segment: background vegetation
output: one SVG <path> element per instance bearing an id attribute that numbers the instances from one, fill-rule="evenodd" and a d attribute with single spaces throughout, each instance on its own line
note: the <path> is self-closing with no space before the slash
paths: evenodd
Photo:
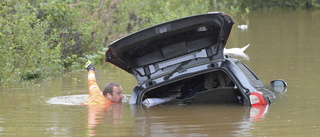
<path id="1" fill-rule="evenodd" d="M 1 69 L 0 74 L 0 85 L 9 81 L 21 81 L 39 79 L 47 79 L 69 69 L 79 69 L 84 63 L 86 55 L 97 63 L 103 61 L 104 53 L 107 49 L 109 43 L 126 35 L 144 28 L 169 20 L 192 15 L 216 11 L 224 12 L 234 16 L 240 16 L 244 21 L 250 11 L 257 10 L 268 10 L 281 9 L 297 10 L 304 9 L 315 10 L 320 8 L 320 0 L 228 0 L 224 1 L 216 0 L 159 0 L 155 1 L 147 0 L 27 0 L 2 0 L 0 10 L 0 65 Z"/>

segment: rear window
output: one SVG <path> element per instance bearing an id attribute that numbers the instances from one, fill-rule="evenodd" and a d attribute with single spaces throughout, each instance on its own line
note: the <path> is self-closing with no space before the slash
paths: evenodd
<path id="1" fill-rule="evenodd" d="M 252 85 L 252 86 L 257 87 L 264 87 L 264 85 L 258 77 L 244 64 L 241 62 L 237 62 L 236 64 L 241 70 L 245 75 L 249 81 Z"/>

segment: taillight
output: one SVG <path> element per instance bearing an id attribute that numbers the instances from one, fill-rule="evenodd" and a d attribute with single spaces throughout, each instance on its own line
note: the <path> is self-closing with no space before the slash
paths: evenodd
<path id="1" fill-rule="evenodd" d="M 253 92 L 250 94 L 250 98 L 251 106 L 265 105 L 269 105 L 268 104 L 261 92 L 254 91 L 255 92 Z"/>

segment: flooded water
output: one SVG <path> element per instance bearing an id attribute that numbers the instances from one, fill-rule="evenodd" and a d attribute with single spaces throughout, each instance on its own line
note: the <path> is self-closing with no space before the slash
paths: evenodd
<path id="1" fill-rule="evenodd" d="M 253 108 L 240 106 L 222 105 L 200 105 L 190 106 L 186 105 L 170 106 L 157 106 L 149 108 L 134 105 L 130 106 L 127 101 L 120 105 L 114 105 L 106 107 L 97 106 L 93 107 L 78 105 L 86 100 L 87 94 L 87 74 L 85 70 L 67 73 L 60 77 L 47 81 L 40 82 L 33 86 L 21 88 L 0 89 L 0 136 L 32 136 L 36 137 L 51 136 L 177 136 L 318 136 L 320 132 L 319 108 L 320 98 L 320 70 L 320 56 L 319 52 L 320 34 L 320 12 L 295 11 L 283 12 L 251 12 L 246 23 L 241 22 L 234 18 L 236 23 L 229 38 L 226 48 L 241 47 L 250 44 L 249 48 L 245 51 L 249 57 L 249 60 L 242 59 L 259 77 L 267 86 L 272 79 L 284 79 L 288 84 L 288 89 L 286 93 L 277 96 L 272 105 L 266 108 Z M 136 83 L 134 77 L 107 63 L 102 66 L 97 66 L 97 80 L 101 87 L 109 81 L 116 81 L 124 87 L 124 92 L 128 97 Z M 244 24 L 249 26 L 244 31 L 236 26 Z"/>

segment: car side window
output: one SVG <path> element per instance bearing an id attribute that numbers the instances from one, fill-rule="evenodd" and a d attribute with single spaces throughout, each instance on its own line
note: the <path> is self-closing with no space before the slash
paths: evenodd
<path id="1" fill-rule="evenodd" d="M 248 79 L 251 84 L 255 87 L 264 87 L 264 85 L 258 77 L 244 64 L 241 62 L 237 62 L 236 65 L 238 66 Z"/>

